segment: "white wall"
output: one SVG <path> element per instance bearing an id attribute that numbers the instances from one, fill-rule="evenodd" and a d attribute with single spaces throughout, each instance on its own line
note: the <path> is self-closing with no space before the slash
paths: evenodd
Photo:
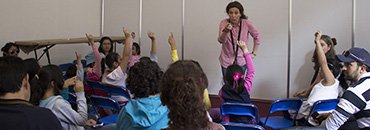
<path id="1" fill-rule="evenodd" d="M 352 46 L 352 0 L 292 0 L 291 56 L 288 60 L 288 39 L 289 0 L 239 0 L 245 8 L 246 14 L 257 27 L 261 34 L 262 40 L 257 56 L 254 60 L 256 68 L 256 74 L 251 94 L 252 98 L 271 99 L 286 97 L 287 93 L 287 85 L 290 84 L 290 95 L 309 84 L 313 73 L 311 58 L 314 49 L 313 38 L 313 33 L 320 29 L 323 33 L 337 38 L 338 42 L 336 49 L 338 54 Z M 216 94 L 221 86 L 221 70 L 218 58 L 221 46 L 217 41 L 217 33 L 220 20 L 227 17 L 225 7 L 230 0 L 185 0 L 184 25 L 184 33 L 182 33 L 182 0 L 142 0 L 142 6 L 141 43 L 143 56 L 149 56 L 150 42 L 146 35 L 147 31 L 155 32 L 158 44 L 158 55 L 161 68 L 166 69 L 170 62 L 169 49 L 167 41 L 169 33 L 174 32 L 180 57 L 184 48 L 184 59 L 193 59 L 199 61 L 208 76 L 210 83 L 209 89 L 211 94 Z M 0 17 L 2 18 L 0 26 L 0 47 L 9 41 L 78 37 L 83 37 L 86 32 L 99 36 L 100 26 L 100 0 L 66 0 L 62 1 L 54 0 L 47 1 L 37 0 L 30 1 L 24 0 L 0 1 Z M 127 27 L 130 31 L 134 31 L 137 35 L 135 41 L 139 40 L 140 5 L 139 0 L 105 0 L 104 35 L 122 35 L 122 27 Z M 368 16 L 370 2 L 366 0 L 356 0 L 355 35 L 355 46 L 363 47 L 370 51 L 369 36 L 370 20 Z M 58 64 L 74 60 L 74 51 L 79 51 L 83 54 L 87 54 L 91 50 L 85 43 L 75 45 L 57 45 L 50 50 L 52 63 Z M 22 58 L 33 57 L 33 53 L 28 55 L 21 53 Z M 122 45 L 117 45 L 117 51 L 122 52 Z M 42 58 L 41 64 L 46 64 L 46 59 Z M 181 42 L 184 35 L 184 43 Z M 289 60 L 291 64 L 288 69 Z M 290 75 L 290 81 L 287 80 Z M 251 46 L 253 42 L 249 42 Z"/>
<path id="2" fill-rule="evenodd" d="M 370 36 L 369 38 L 370 30 L 370 22 L 369 11 L 370 1 L 368 0 L 355 0 L 357 1 L 356 8 L 356 15 L 355 22 L 356 26 L 355 31 L 355 47 L 359 47 L 364 48 L 369 51 L 370 51 Z"/>
<path id="3" fill-rule="evenodd" d="M 1 19 L 0 30 L 0 46 L 2 46 L 9 41 L 30 40 L 44 39 L 65 38 L 83 37 L 86 32 L 96 35 L 99 35 L 100 23 L 100 0 L 62 0 L 64 1 L 56 0 L 31 0 L 33 1 L 25 0 L 0 1 L 0 15 Z M 75 45 L 55 45 L 50 51 L 50 58 L 52 59 L 52 63 L 57 64 L 71 62 L 75 56 L 75 51 L 78 51 L 85 55 L 90 49 L 87 44 L 79 44 Z M 20 56 L 24 58 L 30 57 L 34 57 L 33 52 L 28 55 L 21 53 Z M 42 64 L 47 64 L 46 58 L 42 58 L 40 62 Z M 39 55 L 41 54 L 41 50 L 39 50 Z"/>
<path id="4" fill-rule="evenodd" d="M 291 92 L 290 90 L 291 95 L 297 91 L 309 85 L 314 72 L 313 68 L 313 64 L 311 61 L 314 49 L 314 43 L 313 43 L 315 31 L 319 30 L 323 33 L 336 38 L 338 43 L 338 44 L 335 48 L 337 52 L 341 53 L 345 49 L 351 48 L 352 22 L 352 1 L 348 0 L 309 0 L 311 1 L 303 0 L 293 0 L 292 5 L 292 37 L 291 48 L 292 46 L 291 55 Z"/>

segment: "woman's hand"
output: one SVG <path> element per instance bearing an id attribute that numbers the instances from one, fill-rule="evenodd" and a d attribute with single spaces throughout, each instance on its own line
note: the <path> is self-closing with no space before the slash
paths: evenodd
<path id="1" fill-rule="evenodd" d="M 232 30 L 232 26 L 231 23 L 228 23 L 223 30 L 223 32 L 230 32 L 228 31 Z"/>

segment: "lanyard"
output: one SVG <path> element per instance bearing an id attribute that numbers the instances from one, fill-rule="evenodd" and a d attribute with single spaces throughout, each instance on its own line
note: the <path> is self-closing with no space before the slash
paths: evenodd
<path id="1" fill-rule="evenodd" d="M 230 34 L 231 40 L 233 47 L 233 49 L 235 56 L 233 64 L 237 64 L 238 49 L 239 48 L 238 45 L 237 46 L 235 42 L 234 44 L 234 38 L 233 37 L 232 30 L 230 30 Z M 240 23 L 238 35 L 238 40 L 236 41 L 240 41 L 241 30 L 242 26 L 242 19 L 240 19 Z M 230 23 L 230 20 L 229 21 Z"/>

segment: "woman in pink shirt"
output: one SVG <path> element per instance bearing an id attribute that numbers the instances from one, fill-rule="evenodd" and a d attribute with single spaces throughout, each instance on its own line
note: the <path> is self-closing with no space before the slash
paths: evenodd
<path id="1" fill-rule="evenodd" d="M 251 53 L 252 57 L 256 56 L 257 50 L 260 43 L 260 38 L 259 33 L 256 28 L 250 20 L 248 20 L 244 13 L 244 9 L 242 5 L 237 1 L 233 1 L 228 4 L 226 8 L 226 11 L 229 17 L 229 18 L 222 20 L 219 26 L 219 32 L 218 41 L 222 46 L 221 53 L 219 59 L 221 64 L 223 77 L 225 75 L 226 69 L 229 65 L 236 64 L 242 66 L 244 71 L 246 68 L 246 64 L 243 53 L 238 47 L 236 43 L 238 41 L 244 41 L 248 46 L 248 33 L 252 36 L 254 43 L 253 49 Z"/>

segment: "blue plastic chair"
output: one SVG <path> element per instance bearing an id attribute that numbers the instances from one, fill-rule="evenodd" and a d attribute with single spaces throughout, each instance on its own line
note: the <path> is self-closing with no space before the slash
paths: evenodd
<path id="1" fill-rule="evenodd" d="M 128 99 L 130 99 L 131 98 L 128 90 L 119 86 L 110 85 L 108 84 L 103 84 L 102 82 L 103 88 L 104 86 L 107 91 L 108 89 L 108 93 L 112 96 L 122 96 Z"/>
<path id="2" fill-rule="evenodd" d="M 83 68 L 86 68 L 87 67 L 86 62 L 86 60 L 82 59 L 81 62 L 83 66 Z M 75 60 L 74 59 L 73 64 L 77 64 L 77 60 Z"/>
<path id="3" fill-rule="evenodd" d="M 97 109 L 100 108 L 109 109 L 115 111 L 119 111 L 120 109 L 120 107 L 117 101 L 111 98 L 107 97 L 92 95 L 90 98 L 94 106 L 95 111 L 97 112 Z M 102 117 L 98 114 L 100 118 L 99 117 L 98 122 L 104 123 L 104 125 L 107 125 L 112 124 L 117 122 L 117 120 L 118 114 L 113 114 L 108 116 Z"/>
<path id="4" fill-rule="evenodd" d="M 233 115 L 242 116 L 251 117 L 251 118 L 256 120 L 256 124 L 258 123 L 259 119 L 258 112 L 258 108 L 254 104 L 246 103 L 234 103 L 226 102 L 221 105 L 221 113 L 223 117 L 227 115 Z M 226 123 L 225 121 L 224 123 Z"/>
<path id="5" fill-rule="evenodd" d="M 256 124 L 249 124 L 233 123 L 224 123 L 223 126 L 224 126 L 226 130 L 266 130 L 263 127 Z"/>
<path id="6" fill-rule="evenodd" d="M 72 105 L 76 105 L 77 103 L 76 104 L 77 97 L 75 93 L 71 93 L 71 92 L 67 94 L 69 95 L 68 102 Z"/>
<path id="7" fill-rule="evenodd" d="M 336 109 L 337 105 L 339 101 L 339 99 L 329 99 L 325 100 L 319 100 L 315 102 L 311 108 L 310 112 L 308 116 L 308 118 L 312 116 L 311 115 L 315 112 L 326 111 L 328 111 Z M 306 124 L 308 123 L 307 121 Z M 307 120 L 308 122 L 308 119 Z"/>
<path id="8" fill-rule="evenodd" d="M 72 63 L 63 63 L 65 64 L 60 64 L 58 65 L 62 72 L 68 71 L 66 70 L 71 66 L 75 64 Z"/>
<path id="9" fill-rule="evenodd" d="M 261 118 L 260 121 L 267 127 L 269 127 L 273 129 L 281 129 L 290 127 L 294 126 L 295 119 L 297 115 L 297 114 L 295 115 L 293 119 L 287 118 L 289 117 L 277 116 L 271 116 L 270 118 L 270 114 L 271 114 L 278 111 L 282 111 L 293 110 L 298 111 L 300 108 L 302 104 L 302 100 L 298 99 L 277 99 L 272 102 L 269 112 L 267 116 L 268 117 Z"/>
<path id="10" fill-rule="evenodd" d="M 100 82 L 87 80 L 86 82 L 89 87 L 91 87 L 92 91 L 93 91 L 92 94 L 96 94 L 96 91 L 99 91 L 104 95 L 98 95 L 101 96 L 105 95 L 103 96 L 109 96 L 109 90 L 101 83 Z"/>

